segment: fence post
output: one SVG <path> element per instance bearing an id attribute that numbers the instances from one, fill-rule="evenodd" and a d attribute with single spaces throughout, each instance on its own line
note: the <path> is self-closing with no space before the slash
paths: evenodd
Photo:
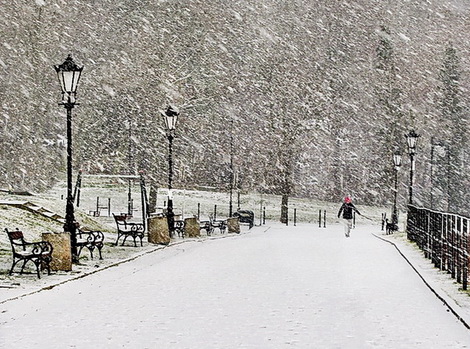
<path id="1" fill-rule="evenodd" d="M 294 208 L 294 226 L 296 226 L 296 210 L 298 209 Z"/>
<path id="2" fill-rule="evenodd" d="M 263 223 L 263 202 L 261 199 L 260 204 L 260 227 Z"/>
<path id="3" fill-rule="evenodd" d="M 318 220 L 319 228 L 321 228 L 321 221 L 322 219 L 321 210 L 320 208 L 319 213 Z"/>
<path id="4" fill-rule="evenodd" d="M 429 258 L 430 254 L 429 253 L 429 212 L 427 211 L 425 211 L 425 217 L 424 232 L 425 238 L 424 236 L 425 245 L 424 250 L 424 254 L 425 258 Z"/>
<path id="5" fill-rule="evenodd" d="M 446 228 L 447 222 L 445 214 L 442 214 L 441 229 L 441 233 L 439 241 L 440 243 L 440 261 L 439 266 L 440 270 L 444 270 L 445 266 L 445 243 L 444 243 L 446 236 Z"/>
<path id="6" fill-rule="evenodd" d="M 448 242 L 449 222 L 449 218 L 447 214 L 445 214 L 444 217 L 444 227 L 443 236 L 442 263 L 442 270 L 447 270 L 448 268 Z"/>
<path id="7" fill-rule="evenodd" d="M 326 208 L 323 213 L 324 213 L 323 226 L 325 229 L 326 227 Z"/>
<path id="8" fill-rule="evenodd" d="M 456 248 L 457 250 L 456 243 L 456 216 L 452 214 L 451 225 L 451 277 L 454 278 L 456 277 L 456 263 L 457 253 Z"/>
<path id="9" fill-rule="evenodd" d="M 200 205 L 202 204 L 198 203 L 197 206 L 198 204 L 197 215 L 199 221 L 200 218 Z"/>
<path id="10" fill-rule="evenodd" d="M 266 215 L 265 211 L 266 209 L 267 208 L 263 207 L 263 225 L 265 225 L 265 221 Z"/>
<path id="11" fill-rule="evenodd" d="M 456 217 L 456 230 L 457 248 L 456 273 L 456 280 L 458 283 L 462 283 L 462 256 L 463 252 L 462 247 L 462 242 L 461 217 Z"/>

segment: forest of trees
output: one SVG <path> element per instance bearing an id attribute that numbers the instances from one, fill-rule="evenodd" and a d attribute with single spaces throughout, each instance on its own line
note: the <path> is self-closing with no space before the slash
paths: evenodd
<path id="1" fill-rule="evenodd" d="M 174 143 L 175 187 L 208 186 L 227 191 L 232 176 L 240 190 L 282 194 L 284 204 L 292 195 L 337 201 L 347 194 L 364 204 L 389 204 L 393 199 L 394 170 L 392 154 L 401 150 L 404 159 L 399 178 L 400 205 L 406 205 L 409 165 L 404 134 L 414 128 L 420 135 L 416 157 L 415 202 L 421 205 L 467 214 L 470 204 L 468 165 L 468 99 L 470 43 L 466 31 L 470 23 L 470 4 L 463 0 L 395 1 L 359 0 L 355 1 L 201 0 L 176 1 L 128 0 L 75 1 L 53 0 L 10 0 L 0 5 L 0 188 L 37 191 L 47 188 L 65 169 L 65 109 L 59 106 L 60 91 L 53 65 L 62 63 L 69 53 L 84 68 L 78 91 L 78 106 L 73 110 L 74 143 L 74 172 L 81 168 L 85 173 L 136 174 L 142 169 L 153 186 L 167 186 L 167 144 L 161 112 L 169 104 L 177 106 L 181 113 Z"/>

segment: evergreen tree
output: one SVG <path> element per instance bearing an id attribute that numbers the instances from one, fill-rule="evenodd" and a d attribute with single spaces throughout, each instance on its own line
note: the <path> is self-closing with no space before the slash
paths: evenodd
<path id="1" fill-rule="evenodd" d="M 377 87 L 378 111 L 379 117 L 375 137 L 381 142 L 374 153 L 378 179 L 375 183 L 381 183 L 382 187 L 385 192 L 381 194 L 386 196 L 390 193 L 389 189 L 393 187 L 394 171 L 392 164 L 392 154 L 403 147 L 403 136 L 406 130 L 404 123 L 404 115 L 402 106 L 403 94 L 399 84 L 395 53 L 391 39 L 391 31 L 385 26 L 381 26 L 379 43 L 376 49 L 376 54 L 375 69 L 380 81 Z"/>
<path id="2" fill-rule="evenodd" d="M 447 150 L 448 154 L 447 182 L 448 210 L 457 213 L 465 211 L 468 207 L 466 196 L 463 186 L 468 182 L 468 177 L 463 169 L 464 161 L 464 151 L 463 147 L 467 140 L 466 130 L 467 128 L 466 117 L 464 111 L 464 107 L 462 103 L 460 83 L 460 64 L 456 49 L 450 46 L 445 49 L 443 64 L 439 73 L 439 78 L 441 82 L 440 89 L 440 110 L 445 124 L 448 131 Z M 443 183 L 442 179 L 439 183 Z"/>

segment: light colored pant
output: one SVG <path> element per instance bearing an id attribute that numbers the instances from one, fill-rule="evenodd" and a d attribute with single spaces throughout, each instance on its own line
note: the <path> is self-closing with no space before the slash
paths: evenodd
<path id="1" fill-rule="evenodd" d="M 350 235 L 350 231 L 352 227 L 352 219 L 344 219 L 344 224 L 345 234 L 348 238 Z"/>

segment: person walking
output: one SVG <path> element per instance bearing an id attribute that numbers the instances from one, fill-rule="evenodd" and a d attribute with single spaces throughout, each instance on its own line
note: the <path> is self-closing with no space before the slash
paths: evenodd
<path id="1" fill-rule="evenodd" d="M 353 212 L 355 212 L 360 215 L 362 214 L 356 209 L 356 208 L 352 202 L 352 201 L 350 197 L 345 197 L 344 202 L 340 208 L 338 214 L 338 218 L 342 215 L 343 220 L 344 218 L 345 230 L 345 236 L 348 237 L 350 236 L 350 231 L 352 226 Z"/>

